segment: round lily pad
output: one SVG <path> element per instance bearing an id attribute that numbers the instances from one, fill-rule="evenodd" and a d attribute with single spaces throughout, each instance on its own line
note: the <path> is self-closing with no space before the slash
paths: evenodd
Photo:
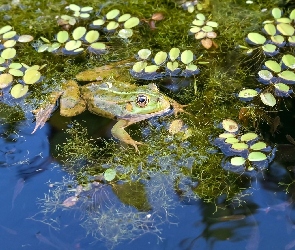
<path id="1" fill-rule="evenodd" d="M 248 157 L 249 161 L 262 161 L 267 159 L 267 157 L 264 153 L 260 152 L 252 152 L 250 153 L 249 153 Z"/>
<path id="2" fill-rule="evenodd" d="M 85 34 L 86 32 L 86 28 L 84 27 L 78 27 L 73 31 L 72 35 L 74 40 L 78 40 L 82 38 Z"/>
<path id="3" fill-rule="evenodd" d="M 151 54 L 151 51 L 148 49 L 142 49 L 138 51 L 138 55 L 140 59 L 146 60 Z"/>
<path id="4" fill-rule="evenodd" d="M 250 132 L 248 133 L 247 133 L 243 135 L 242 135 L 240 140 L 242 141 L 246 141 L 247 142 L 255 139 L 259 136 L 255 133 Z"/>
<path id="5" fill-rule="evenodd" d="M 22 68 L 22 64 L 20 63 L 11 63 L 9 66 L 10 69 L 18 69 Z"/>
<path id="6" fill-rule="evenodd" d="M 218 23 L 213 21 L 209 21 L 205 24 L 208 26 L 214 27 L 214 28 L 218 27 Z"/>
<path id="7" fill-rule="evenodd" d="M 103 19 L 99 19 L 95 20 L 91 23 L 96 26 L 100 26 L 104 24 L 105 22 L 105 20 Z"/>
<path id="8" fill-rule="evenodd" d="M 8 25 L 5 26 L 0 29 L 0 35 L 5 33 L 11 30 L 12 30 L 12 26 Z"/>
<path id="9" fill-rule="evenodd" d="M 106 19 L 108 19 L 108 20 L 116 18 L 120 13 L 121 12 L 117 9 L 114 9 L 110 11 L 106 14 Z"/>
<path id="10" fill-rule="evenodd" d="M 206 26 L 203 26 L 202 29 L 201 27 L 202 31 L 206 32 L 210 32 L 214 30 L 213 29 L 211 26 L 204 25 Z"/>
<path id="11" fill-rule="evenodd" d="M 258 151 L 256 150 L 261 150 L 266 148 L 266 146 L 267 146 L 265 142 L 263 142 L 259 141 L 261 142 L 257 142 L 249 147 L 251 148 L 250 149 L 255 150 Z"/>
<path id="12" fill-rule="evenodd" d="M 6 39 L 10 39 L 16 36 L 17 32 L 16 34 L 16 31 L 10 31 L 4 34 L 3 35 L 3 39 L 8 40 Z"/>
<path id="13" fill-rule="evenodd" d="M 85 36 L 85 40 L 89 43 L 92 43 L 97 41 L 99 37 L 99 32 L 95 30 L 91 30 L 87 32 Z"/>
<path id="14" fill-rule="evenodd" d="M 203 31 L 200 31 L 195 34 L 195 39 L 197 39 L 198 40 L 203 38 L 207 36 L 207 33 Z"/>
<path id="15" fill-rule="evenodd" d="M 180 50 L 177 48 L 173 48 L 171 49 L 170 49 L 169 53 L 169 57 L 172 62 L 178 58 L 180 53 Z"/>
<path id="16" fill-rule="evenodd" d="M 81 18 L 86 19 L 90 17 L 90 14 L 88 13 L 80 13 L 79 16 Z"/>
<path id="17" fill-rule="evenodd" d="M 47 49 L 48 52 L 52 52 L 58 50 L 56 49 L 60 48 L 61 44 L 56 42 L 54 43 L 52 43 L 51 46 L 50 45 Z"/>
<path id="18" fill-rule="evenodd" d="M 114 21 L 111 21 L 107 24 L 106 29 L 109 31 L 111 31 L 116 29 L 119 25 L 120 24 Z"/>
<path id="19" fill-rule="evenodd" d="M 106 50 L 106 45 L 104 43 L 100 42 L 95 42 L 97 43 L 93 43 L 89 46 L 92 48 L 96 50 Z"/>
<path id="20" fill-rule="evenodd" d="M 1 57 L 0 58 L 0 65 L 4 63 L 5 61 L 5 59 Z"/>
<path id="21" fill-rule="evenodd" d="M 147 73 L 151 73 L 156 72 L 159 67 L 160 66 L 154 65 L 148 65 L 150 66 L 146 66 L 144 69 L 145 72 Z"/>
<path id="22" fill-rule="evenodd" d="M 291 88 L 287 85 L 283 83 L 278 83 L 274 84 L 274 87 L 280 91 L 285 92 L 287 93 L 290 89 Z"/>
<path id="23" fill-rule="evenodd" d="M 238 157 L 239 156 L 235 157 L 232 157 L 231 160 L 231 164 L 234 166 L 239 166 L 244 165 L 244 164 L 246 160 L 246 159 L 242 157 Z"/>
<path id="24" fill-rule="evenodd" d="M 1 57 L 5 59 L 6 60 L 14 58 L 16 55 L 16 50 L 13 48 L 7 48 L 3 50 L 1 54 Z"/>
<path id="25" fill-rule="evenodd" d="M 132 29 L 124 28 L 126 29 L 121 29 L 118 34 L 118 36 L 124 39 L 126 39 L 132 36 L 133 35 L 133 31 Z"/>
<path id="26" fill-rule="evenodd" d="M 193 25 L 198 26 L 203 26 L 205 24 L 204 20 L 199 20 L 195 19 L 192 23 Z"/>
<path id="27" fill-rule="evenodd" d="M 160 51 L 155 55 L 154 60 L 155 64 L 160 65 L 164 63 L 166 61 L 167 57 L 167 53 L 163 51 Z"/>
<path id="28" fill-rule="evenodd" d="M 267 53 L 274 53 L 276 51 L 277 47 L 273 44 L 266 44 L 262 46 L 263 51 Z"/>
<path id="29" fill-rule="evenodd" d="M 198 67 L 197 66 L 193 64 L 190 64 L 186 66 L 186 70 L 193 71 L 199 70 L 198 69 Z"/>
<path id="30" fill-rule="evenodd" d="M 231 138 L 235 137 L 235 134 L 229 133 L 223 133 L 219 135 L 219 138 Z"/>
<path id="31" fill-rule="evenodd" d="M 280 35 L 275 35 L 277 36 L 271 36 L 271 39 L 273 43 L 280 45 L 284 44 L 285 40 L 285 38 L 284 37 Z"/>
<path id="32" fill-rule="evenodd" d="M 68 7 L 69 9 L 75 12 L 78 11 L 80 11 L 81 8 L 77 5 L 75 4 L 70 4 Z"/>
<path id="33" fill-rule="evenodd" d="M 23 76 L 24 74 L 21 70 L 17 69 L 9 69 L 8 73 L 14 76 Z"/>
<path id="34" fill-rule="evenodd" d="M 239 141 L 237 138 L 233 137 L 228 137 L 230 138 L 226 138 L 225 142 L 231 144 L 238 143 Z"/>
<path id="35" fill-rule="evenodd" d="M 272 60 L 269 60 L 265 62 L 265 66 L 269 69 L 276 73 L 277 73 L 281 72 L 281 68 L 280 63 L 279 65 L 276 61 Z"/>
<path id="36" fill-rule="evenodd" d="M 276 34 L 276 28 L 274 24 L 270 23 L 264 25 L 264 30 L 268 35 L 273 36 Z"/>
<path id="37" fill-rule="evenodd" d="M 30 42 L 35 38 L 33 36 L 29 35 L 22 35 L 18 37 L 18 42 L 24 43 L 29 42 Z"/>
<path id="38" fill-rule="evenodd" d="M 94 8 L 90 6 L 87 6 L 83 7 L 79 10 L 82 12 L 91 12 L 93 9 Z"/>
<path id="39" fill-rule="evenodd" d="M 120 22 L 124 22 L 131 18 L 131 15 L 129 14 L 123 14 L 123 15 L 119 17 L 117 21 Z"/>
<path id="40" fill-rule="evenodd" d="M 277 25 L 277 29 L 282 35 L 287 36 L 291 36 L 293 35 L 295 30 L 294 29 L 290 24 L 280 23 L 278 24 Z"/>
<path id="41" fill-rule="evenodd" d="M 230 119 L 225 119 L 222 121 L 222 125 L 224 129 L 228 132 L 234 133 L 234 132 L 238 131 L 239 128 L 237 123 L 234 121 Z"/>
<path id="42" fill-rule="evenodd" d="M 127 20 L 124 24 L 124 28 L 129 28 L 129 29 L 134 27 L 138 25 L 140 21 L 139 18 L 135 17 L 131 17 L 131 18 Z"/>
<path id="43" fill-rule="evenodd" d="M 284 23 L 289 24 L 293 21 L 289 18 L 285 17 L 281 18 L 276 19 L 276 22 L 279 23 Z"/>
<path id="44" fill-rule="evenodd" d="M 73 40 L 68 41 L 65 45 L 65 49 L 69 51 L 72 51 L 79 48 L 82 44 L 83 43 L 79 40 L 77 41 Z"/>
<path id="45" fill-rule="evenodd" d="M 16 98 L 20 98 L 24 96 L 28 91 L 28 85 L 17 84 L 13 86 L 11 90 L 11 93 L 12 97 Z"/>
<path id="46" fill-rule="evenodd" d="M 4 42 L 3 45 L 5 48 L 10 48 L 15 46 L 16 42 L 15 40 L 8 40 Z"/>
<path id="47" fill-rule="evenodd" d="M 278 76 L 285 80 L 290 81 L 295 81 L 295 73 L 292 71 L 287 70 L 285 71 L 284 71 L 278 74 Z"/>
<path id="48" fill-rule="evenodd" d="M 58 42 L 61 43 L 65 43 L 69 38 L 69 33 L 66 31 L 60 31 L 57 33 L 57 37 L 56 37 Z"/>
<path id="49" fill-rule="evenodd" d="M 192 26 L 190 29 L 191 34 L 192 33 L 196 33 L 200 31 L 202 29 L 200 27 L 196 26 Z"/>
<path id="50" fill-rule="evenodd" d="M 200 13 L 199 12 L 196 16 L 197 19 L 204 21 L 206 18 L 204 14 Z"/>
<path id="51" fill-rule="evenodd" d="M 0 74 L 0 86 L 1 90 L 3 88 L 5 88 L 11 84 L 13 80 L 13 76 L 11 74 L 7 73 L 3 74 Z"/>
<path id="52" fill-rule="evenodd" d="M 192 51 L 190 50 L 186 50 L 181 53 L 181 58 L 180 58 L 183 63 L 185 64 L 189 64 L 190 63 L 194 60 L 194 56 Z"/>
<path id="53" fill-rule="evenodd" d="M 235 143 L 231 145 L 231 149 L 232 148 L 236 150 L 243 150 L 248 149 L 248 145 L 246 143 L 238 142 L 239 143 Z"/>
<path id="54" fill-rule="evenodd" d="M 168 62 L 166 65 L 166 66 L 169 70 L 173 71 L 177 69 L 179 65 L 178 62 L 174 61 L 175 62 Z"/>
<path id="55" fill-rule="evenodd" d="M 104 173 L 104 179 L 107 181 L 111 181 L 115 179 L 116 175 L 116 170 L 112 169 L 107 169 Z"/>
<path id="56" fill-rule="evenodd" d="M 276 19 L 280 18 L 282 14 L 282 11 L 278 8 L 273 8 L 271 14 L 272 12 L 273 17 Z"/>
<path id="57" fill-rule="evenodd" d="M 282 61 L 288 68 L 295 69 L 295 57 L 293 55 L 287 54 L 282 57 Z"/>
<path id="58" fill-rule="evenodd" d="M 247 36 L 249 40 L 253 43 L 257 45 L 261 45 L 265 43 L 266 42 L 266 38 L 262 35 L 258 33 L 249 33 Z"/>
<path id="59" fill-rule="evenodd" d="M 133 66 L 132 70 L 138 73 L 143 71 L 143 70 L 147 65 L 147 63 L 143 61 L 139 61 L 141 62 L 136 62 Z"/>
<path id="60" fill-rule="evenodd" d="M 252 98 L 258 95 L 258 92 L 256 90 L 252 89 L 245 89 L 241 91 L 240 91 L 238 95 L 238 97 L 243 98 Z"/>
<path id="61" fill-rule="evenodd" d="M 27 70 L 24 75 L 23 77 L 23 81 L 27 84 L 33 84 L 37 82 L 41 77 L 41 75 L 39 71 L 35 69 L 30 69 L 32 70 Z"/>
<path id="62" fill-rule="evenodd" d="M 290 14 L 289 17 L 289 18 L 294 20 L 295 18 L 295 9 L 293 9 Z"/>
<path id="63" fill-rule="evenodd" d="M 260 96 L 261 100 L 265 105 L 270 106 L 272 107 L 276 105 L 276 100 L 274 96 L 270 93 L 266 92 L 268 93 L 261 93 Z"/>
<path id="64" fill-rule="evenodd" d="M 267 80 L 268 81 L 272 79 L 273 77 L 273 75 L 270 71 L 266 70 L 260 70 L 258 73 L 259 77 L 263 79 L 263 80 Z"/>

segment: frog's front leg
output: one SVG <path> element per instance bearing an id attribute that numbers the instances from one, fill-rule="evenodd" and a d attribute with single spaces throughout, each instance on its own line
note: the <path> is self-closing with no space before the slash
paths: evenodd
<path id="1" fill-rule="evenodd" d="M 124 129 L 125 128 L 135 122 L 133 122 L 126 120 L 121 119 L 123 120 L 118 120 L 118 121 L 113 127 L 111 130 L 111 132 L 113 136 L 121 141 L 131 145 L 135 147 L 136 152 L 139 152 L 137 145 L 142 145 L 143 143 L 133 140 L 131 137 Z"/>

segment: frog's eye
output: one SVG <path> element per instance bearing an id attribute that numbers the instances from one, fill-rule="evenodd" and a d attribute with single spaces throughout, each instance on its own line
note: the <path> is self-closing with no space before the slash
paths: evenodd
<path id="1" fill-rule="evenodd" d="M 136 104 L 140 107 L 144 107 L 148 104 L 149 100 L 148 96 L 144 95 L 145 94 L 141 94 L 137 96 L 136 100 Z"/>

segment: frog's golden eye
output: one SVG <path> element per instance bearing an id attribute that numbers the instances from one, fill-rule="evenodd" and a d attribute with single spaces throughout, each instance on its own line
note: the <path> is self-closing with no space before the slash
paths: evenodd
<path id="1" fill-rule="evenodd" d="M 136 99 L 136 103 L 138 106 L 143 108 L 144 107 L 148 104 L 149 100 L 148 96 L 144 95 L 145 94 L 142 94 L 138 95 Z"/>

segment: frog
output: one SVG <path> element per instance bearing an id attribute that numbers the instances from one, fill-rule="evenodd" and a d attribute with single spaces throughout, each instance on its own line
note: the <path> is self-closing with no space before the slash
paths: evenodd
<path id="1" fill-rule="evenodd" d="M 76 75 L 76 79 L 83 82 L 88 81 L 92 81 L 80 87 L 75 79 L 66 81 L 62 84 L 62 90 L 55 93 L 53 100 L 60 99 L 60 115 L 70 117 L 78 115 L 87 109 L 92 113 L 107 118 L 112 119 L 117 121 L 111 130 L 111 134 L 120 141 L 130 145 L 134 147 L 136 152 L 139 152 L 138 145 L 143 145 L 143 143 L 135 140 L 126 132 L 125 128 L 135 123 L 157 116 L 162 116 L 172 111 L 176 116 L 180 112 L 185 112 L 184 107 L 186 106 L 178 103 L 159 91 L 158 87 L 153 83 L 139 86 L 131 83 L 115 79 L 113 77 L 109 78 L 99 76 L 103 69 L 96 67 L 95 72 L 87 70 Z M 94 77 L 89 76 L 94 73 Z"/>

